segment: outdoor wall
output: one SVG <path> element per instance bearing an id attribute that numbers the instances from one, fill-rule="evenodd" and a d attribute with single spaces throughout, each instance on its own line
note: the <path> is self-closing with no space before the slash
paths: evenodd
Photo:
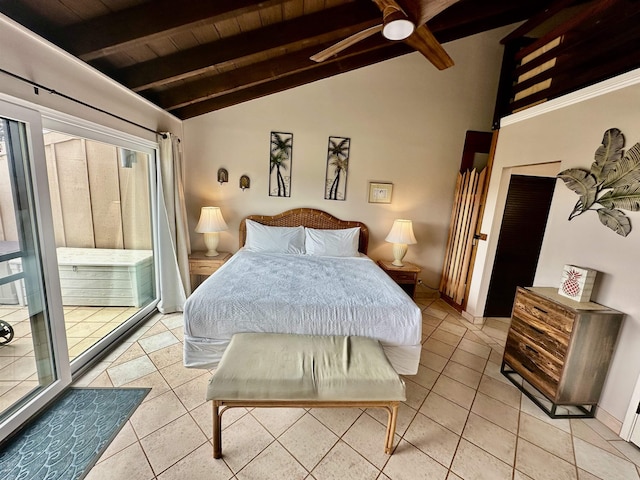
<path id="1" fill-rule="evenodd" d="M 410 246 L 405 259 L 422 267 L 421 277 L 427 285 L 438 286 L 442 267 L 457 173 L 467 130 L 490 130 L 502 53 L 499 41 L 509 30 L 501 29 L 447 44 L 446 48 L 456 63 L 453 68 L 440 72 L 420 55 L 415 53 L 188 120 L 184 121 L 187 205 L 193 249 L 204 249 L 203 236 L 193 232 L 202 205 L 220 206 L 230 230 L 221 234 L 220 249 L 234 252 L 238 247 L 238 224 L 247 214 L 274 214 L 291 208 L 310 207 L 322 209 L 342 219 L 364 221 L 371 230 L 369 255 L 375 259 L 392 257 L 391 246 L 383 241 L 396 218 L 407 218 L 413 221 L 418 244 Z M 294 133 L 291 198 L 268 197 L 269 141 L 271 131 Z M 350 137 L 351 144 L 346 201 L 323 200 L 328 136 Z M 392 204 L 368 204 L 368 185 L 372 181 L 393 183 Z M 229 183 L 218 185 L 215 173 L 221 166 L 229 170 Z M 237 185 L 242 174 L 251 176 L 251 188 L 243 192 Z"/>
<path id="2" fill-rule="evenodd" d="M 627 85 L 626 80 L 633 77 L 640 81 L 637 71 L 599 86 L 559 99 L 556 104 L 565 106 L 551 111 L 545 104 L 525 112 L 500 130 L 482 231 L 489 234 L 488 242 L 481 242 L 476 261 L 470 297 L 466 314 L 482 318 L 508 184 L 508 176 L 515 167 L 561 162 L 556 171 L 574 167 L 589 169 L 606 130 L 616 126 L 626 137 L 625 150 L 640 141 L 640 112 L 637 107 L 640 96 L 640 84 L 612 91 L 608 86 L 618 83 Z M 563 265 L 570 264 L 592 268 L 599 271 L 592 300 L 623 312 L 626 316 L 599 406 L 598 416 L 619 429 L 625 417 L 640 370 L 640 304 L 638 300 L 640 253 L 640 213 L 624 210 L 631 222 L 632 230 L 627 237 L 622 237 L 601 224 L 595 211 L 588 211 L 568 222 L 569 215 L 579 198 L 558 179 L 534 282 L 536 286 L 559 287 Z M 598 96 L 584 100 L 586 92 L 597 92 Z"/>
<path id="3" fill-rule="evenodd" d="M 107 144 L 54 132 L 44 134 L 45 152 L 56 247 L 123 249 L 152 250 L 151 215 L 151 201 L 149 187 L 149 155 L 139 152 L 128 152 L 132 162 L 127 166 L 121 165 L 118 148 Z"/>

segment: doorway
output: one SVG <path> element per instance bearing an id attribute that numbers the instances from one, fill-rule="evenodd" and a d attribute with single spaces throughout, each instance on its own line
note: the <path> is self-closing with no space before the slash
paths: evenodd
<path id="1" fill-rule="evenodd" d="M 555 177 L 545 177 L 521 175 L 511 175 L 505 209 L 498 240 L 496 254 L 490 281 L 484 315 L 486 317 L 510 317 L 517 286 L 531 286 L 534 279 L 556 181 Z"/>

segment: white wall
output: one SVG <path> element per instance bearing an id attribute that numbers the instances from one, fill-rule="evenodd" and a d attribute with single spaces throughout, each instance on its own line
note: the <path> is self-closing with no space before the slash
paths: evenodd
<path id="1" fill-rule="evenodd" d="M 249 214 L 274 214 L 291 208 L 310 207 L 322 209 L 342 219 L 364 221 L 371 230 L 369 255 L 373 258 L 391 258 L 391 246 L 383 241 L 395 218 L 412 218 L 418 244 L 410 246 L 406 259 L 423 267 L 421 276 L 427 284 L 437 287 L 440 277 L 457 172 L 459 168 L 466 130 L 490 130 L 502 52 L 499 40 L 507 31 L 501 29 L 447 44 L 446 48 L 456 63 L 453 68 L 439 72 L 420 55 L 415 53 L 188 120 L 184 122 L 187 208 L 192 233 L 202 205 L 220 206 L 230 229 L 221 235 L 220 249 L 234 252 L 238 247 L 237 230 L 240 219 Z M 268 197 L 269 137 L 271 131 L 292 132 L 294 136 L 291 198 Z M 351 146 L 346 201 L 323 200 L 328 136 L 351 137 Z M 393 202 L 388 205 L 367 203 L 369 181 L 393 182 Z M 221 166 L 229 169 L 229 183 L 220 186 L 216 181 L 216 172 Z M 242 173 L 251 176 L 251 189 L 243 193 L 237 185 Z M 204 249 L 202 235 L 191 233 L 192 245 L 195 249 Z"/>
<path id="2" fill-rule="evenodd" d="M 620 236 L 601 224 L 595 211 L 585 213 L 568 222 L 568 217 L 578 198 L 559 179 L 556 186 L 535 279 L 534 285 L 559 287 L 563 264 L 571 264 L 593 268 L 599 272 L 592 299 L 597 302 L 627 313 L 599 406 L 601 414 L 608 413 L 620 424 L 624 419 L 640 369 L 640 303 L 637 298 L 640 281 L 640 213 L 624 211 L 631 220 L 632 230 L 627 237 Z M 482 242 L 477 255 L 467 314 L 482 317 L 496 246 L 500 220 L 503 213 L 507 185 L 503 180 L 514 167 L 560 162 L 560 170 L 573 167 L 589 169 L 606 130 L 613 127 L 620 128 L 626 138 L 625 150 L 640 141 L 640 112 L 637 107 L 640 96 L 640 85 L 633 85 L 551 111 L 544 106 L 532 107 L 545 113 L 505 126 L 500 130 L 482 232 L 491 233 L 487 242 Z M 570 98 L 580 98 L 584 93 L 578 92 Z"/>
<path id="3" fill-rule="evenodd" d="M 156 131 L 170 131 L 182 137 L 182 122 L 176 118 L 72 56 L 27 30 L 7 17 L 0 14 L 0 43 L 1 47 L 0 68 L 62 93 Z M 139 128 L 130 124 L 47 92 L 41 89 L 39 94 L 35 93 L 33 87 L 26 83 L 0 72 L 0 93 L 32 103 L 37 110 L 39 106 L 45 107 L 149 140 L 155 141 L 155 134 Z"/>

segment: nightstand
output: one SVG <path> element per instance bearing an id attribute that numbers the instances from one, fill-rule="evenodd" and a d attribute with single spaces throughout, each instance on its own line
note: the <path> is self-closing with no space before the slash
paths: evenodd
<path id="1" fill-rule="evenodd" d="M 233 254 L 226 252 L 219 252 L 219 255 L 214 257 L 206 257 L 204 251 L 196 251 L 189 255 L 189 269 L 191 285 L 193 290 L 199 286 L 205 278 L 211 275 L 225 263 Z"/>
<path id="2" fill-rule="evenodd" d="M 420 273 L 421 269 L 417 266 L 406 261 L 402 267 L 393 266 L 392 261 L 379 260 L 377 263 L 411 298 L 415 298 L 415 292 L 418 281 L 418 274 Z"/>

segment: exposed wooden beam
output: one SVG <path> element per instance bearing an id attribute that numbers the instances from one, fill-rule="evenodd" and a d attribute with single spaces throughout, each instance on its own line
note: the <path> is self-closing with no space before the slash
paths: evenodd
<path id="1" fill-rule="evenodd" d="M 174 110 L 195 103 L 225 95 L 231 94 L 246 88 L 250 88 L 291 75 L 315 68 L 319 65 L 310 61 L 309 56 L 325 47 L 322 44 L 299 51 L 280 56 L 242 68 L 179 85 L 173 88 L 164 90 L 156 94 L 149 92 L 145 96 L 167 110 Z M 381 36 L 377 35 L 354 46 L 339 56 L 328 60 L 323 63 L 334 62 L 382 47 L 388 44 Z M 456 25 L 449 26 L 440 23 L 439 27 L 438 38 L 445 37 L 453 41 L 448 31 Z M 468 28 L 477 28 L 473 22 L 468 21 Z M 478 19 L 477 22 L 483 23 L 484 19 Z"/>
<path id="2" fill-rule="evenodd" d="M 14 0 L 0 0 L 0 12 L 28 29 L 56 44 L 55 39 L 52 38 L 55 28 L 44 14 L 33 9 L 29 6 L 22 2 Z"/>
<path id="3" fill-rule="evenodd" d="M 527 47 L 517 53 L 516 58 L 521 59 L 547 44 L 551 41 L 568 32 L 574 29 L 583 23 L 604 13 L 609 9 L 613 7 L 622 0 L 594 0 L 591 5 L 578 14 L 572 17 L 568 20 L 554 28 Z"/>
<path id="4" fill-rule="evenodd" d="M 534 15 L 502 39 L 500 43 L 505 44 L 512 40 L 523 36 L 552 17 L 559 12 L 568 7 L 574 4 L 578 0 L 557 0 L 542 11 Z"/>
<path id="5" fill-rule="evenodd" d="M 252 88 L 264 84 L 270 84 L 275 80 L 300 73 L 308 70 L 312 70 L 318 65 L 309 61 L 308 56 L 324 47 L 316 46 L 302 51 L 280 56 L 276 58 L 236 70 L 198 80 L 159 92 L 157 95 L 150 92 L 146 96 L 151 100 L 157 103 L 163 108 L 170 110 L 174 110 L 206 100 L 233 94 L 242 90 Z M 339 56 L 324 63 L 339 61 L 384 46 L 385 42 L 380 36 L 376 36 L 371 39 L 364 41 Z M 450 25 L 439 23 L 438 38 L 454 39 L 450 32 L 451 28 L 459 31 L 455 22 Z M 476 17 L 475 22 L 471 19 L 466 21 L 467 29 L 480 29 L 486 19 Z M 510 23 L 510 18 L 501 17 L 503 21 Z M 232 98 L 238 98 L 237 94 Z"/>
<path id="6" fill-rule="evenodd" d="M 411 48 L 402 43 L 392 43 L 387 46 L 361 55 L 326 64 L 322 63 L 317 68 L 279 79 L 247 89 L 241 90 L 231 94 L 207 100 L 174 110 L 171 112 L 182 119 L 187 119 L 213 111 L 295 87 L 313 82 L 320 79 L 329 77 L 402 55 L 413 52 Z"/>
<path id="7" fill-rule="evenodd" d="M 322 11 L 218 41 L 198 46 L 181 52 L 134 65 L 125 69 L 109 73 L 133 90 L 139 91 L 190 77 L 211 70 L 217 66 L 231 63 L 240 58 L 279 49 L 302 42 L 313 43 L 313 38 L 319 38 L 318 42 L 344 36 L 372 25 L 380 21 L 380 13 L 372 2 L 364 3 L 354 2 Z"/>
<path id="8" fill-rule="evenodd" d="M 542 2 L 538 0 L 487 0 L 480 2 L 473 0 L 461 0 L 428 22 L 428 26 L 441 42 L 445 42 L 475 34 L 484 31 L 524 20 L 539 11 L 541 6 L 552 1 L 548 0 Z"/>
<path id="9" fill-rule="evenodd" d="M 319 64 L 311 60 L 309 57 L 325 46 L 314 46 L 302 50 L 253 64 L 245 67 L 180 85 L 170 89 L 160 92 L 156 95 L 152 94 L 146 97 L 166 110 L 172 110 L 209 99 L 234 93 L 240 90 L 250 88 L 291 75 L 318 68 Z M 389 42 L 380 36 L 360 42 L 341 55 L 327 59 L 319 65 L 325 65 L 336 62 L 384 47 L 389 46 Z"/>
<path id="10" fill-rule="evenodd" d="M 63 47 L 86 62 L 112 54 L 130 47 L 147 43 L 153 40 L 170 36 L 203 24 L 217 22 L 243 14 L 283 3 L 287 0 L 217 0 L 213 1 L 193 0 L 158 0 L 147 2 L 81 23 L 65 27 L 54 33 Z"/>

